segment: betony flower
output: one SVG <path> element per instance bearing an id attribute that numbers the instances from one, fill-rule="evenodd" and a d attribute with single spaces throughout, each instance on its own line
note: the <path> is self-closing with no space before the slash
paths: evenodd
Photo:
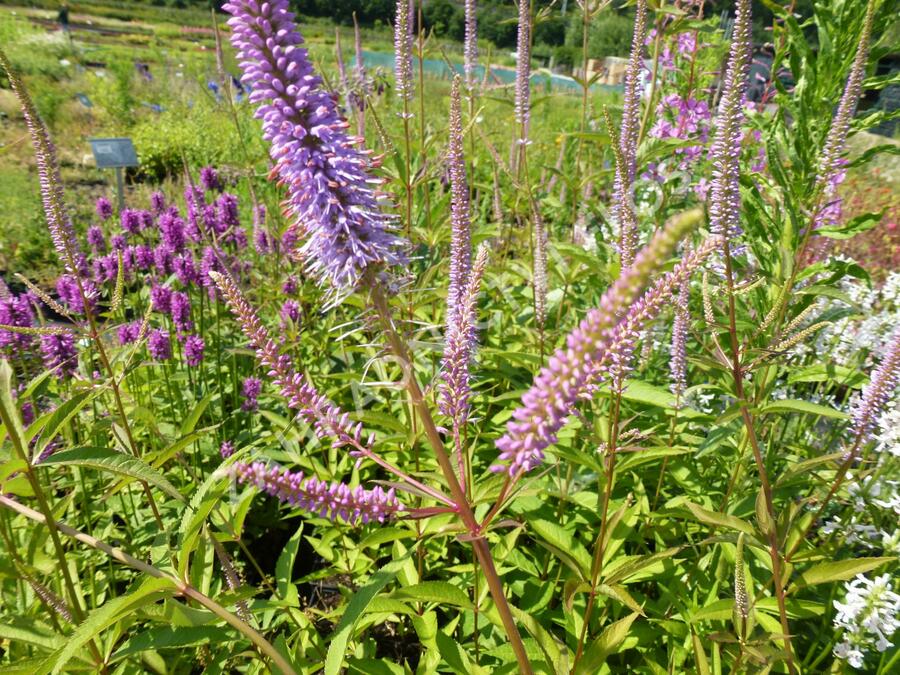
<path id="1" fill-rule="evenodd" d="M 106 242 L 102 227 L 94 225 L 89 227 L 87 233 L 87 240 L 92 249 L 96 253 L 104 253 L 106 249 Z"/>
<path id="2" fill-rule="evenodd" d="M 235 450 L 234 443 L 228 440 L 224 440 L 221 444 L 219 449 L 220 455 L 224 460 L 230 457 L 234 454 Z"/>
<path id="3" fill-rule="evenodd" d="M 168 331 L 161 329 L 155 329 L 149 333 L 147 340 L 147 348 L 152 358 L 158 361 L 165 361 L 171 358 L 172 354 L 171 342 Z"/>
<path id="4" fill-rule="evenodd" d="M 167 314 L 171 312 L 172 290 L 166 286 L 154 285 L 151 289 L 150 294 L 152 310 L 163 314 Z"/>
<path id="5" fill-rule="evenodd" d="M 105 221 L 111 218 L 113 213 L 113 209 L 112 205 L 108 199 L 104 197 L 99 197 L 95 203 L 95 210 L 98 217 L 103 221 Z"/>
<path id="6" fill-rule="evenodd" d="M 44 365 L 48 370 L 52 370 L 60 380 L 76 372 L 78 363 L 74 335 L 67 332 L 49 334 L 41 334 L 40 339 L 40 346 Z"/>
<path id="7" fill-rule="evenodd" d="M 237 51 L 243 73 L 242 81 L 252 86 L 251 102 L 260 105 L 255 115 L 263 120 L 264 137 L 271 143 L 270 153 L 275 165 L 273 172 L 288 189 L 287 204 L 295 219 L 292 229 L 298 230 L 306 240 L 297 252 L 311 273 L 339 290 L 350 290 L 358 283 L 369 266 L 377 264 L 397 264 L 403 260 L 402 241 L 392 234 L 390 218 L 379 210 L 374 186 L 378 182 L 368 173 L 371 163 L 369 157 L 346 132 L 347 122 L 340 116 L 334 97 L 323 88 L 321 78 L 315 74 L 286 0 L 275 0 L 260 4 L 253 0 L 234 0 L 223 7 L 231 14 L 232 42 Z"/>
<path id="8" fill-rule="evenodd" d="M 133 322 L 120 325 L 117 331 L 118 343 L 123 346 L 134 342 L 139 338 L 141 326 L 140 322 Z"/>
<path id="9" fill-rule="evenodd" d="M 34 326 L 34 313 L 32 309 L 32 296 L 26 292 L 17 296 L 11 295 L 4 297 L 0 297 L 0 325 L 14 327 L 28 328 Z M 8 354 L 14 357 L 18 354 L 22 353 L 33 343 L 33 336 L 15 331 L 0 329 L 0 353 Z"/>
<path id="10" fill-rule="evenodd" d="M 249 377 L 244 379 L 242 386 L 242 392 L 245 399 L 242 404 L 241 409 L 247 412 L 258 410 L 258 397 L 262 390 L 262 382 L 257 378 L 253 377 Z"/>
<path id="11" fill-rule="evenodd" d="M 191 302 L 188 294 L 180 291 L 176 291 L 171 294 L 169 306 L 169 311 L 176 329 L 181 334 L 189 333 L 193 328 L 193 323 L 191 319 Z"/>
<path id="12" fill-rule="evenodd" d="M 206 166 L 200 169 L 200 183 L 207 192 L 219 191 L 223 188 L 217 170 L 211 166 Z"/>
<path id="13" fill-rule="evenodd" d="M 368 491 L 360 486 L 352 488 L 342 483 L 334 482 L 330 483 L 276 466 L 267 466 L 261 462 L 250 463 L 236 462 L 229 471 L 239 482 L 252 485 L 287 504 L 301 508 L 313 514 L 333 520 L 339 519 L 351 524 L 385 521 L 404 510 L 393 489 L 385 491 L 378 487 Z"/>
<path id="14" fill-rule="evenodd" d="M 205 346 L 204 340 L 198 335 L 188 335 L 184 341 L 183 348 L 186 364 L 191 367 L 196 367 L 200 365 L 203 359 Z"/>

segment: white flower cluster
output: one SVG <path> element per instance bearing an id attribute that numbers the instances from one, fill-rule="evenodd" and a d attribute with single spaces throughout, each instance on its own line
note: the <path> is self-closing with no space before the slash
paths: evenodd
<path id="1" fill-rule="evenodd" d="M 852 366 L 859 353 L 870 351 L 876 355 L 880 354 L 894 329 L 900 322 L 900 272 L 893 272 L 880 288 L 870 288 L 858 280 L 844 280 L 841 284 L 841 289 L 858 308 L 859 313 L 839 319 L 819 332 L 814 346 L 809 346 L 816 354 L 828 354 L 831 360 L 839 365 Z M 820 301 L 823 310 L 847 307 L 843 302 L 828 299 Z"/>
<path id="2" fill-rule="evenodd" d="M 834 605 L 837 612 L 834 622 L 835 627 L 844 631 L 841 642 L 834 647 L 834 654 L 848 663 L 851 667 L 859 669 L 864 667 L 865 656 L 873 646 L 879 652 L 883 652 L 894 644 L 887 639 L 900 627 L 898 616 L 900 609 L 900 596 L 893 591 L 890 576 L 886 574 L 871 580 L 861 574 L 845 584 L 846 594 L 842 602 L 835 601 Z"/>

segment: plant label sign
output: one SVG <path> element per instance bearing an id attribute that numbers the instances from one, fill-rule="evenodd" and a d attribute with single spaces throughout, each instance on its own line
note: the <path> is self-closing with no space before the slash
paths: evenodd
<path id="1" fill-rule="evenodd" d="M 132 140 L 128 138 L 100 138 L 96 139 L 89 139 L 97 168 L 118 168 L 139 166 L 138 160 Z"/>

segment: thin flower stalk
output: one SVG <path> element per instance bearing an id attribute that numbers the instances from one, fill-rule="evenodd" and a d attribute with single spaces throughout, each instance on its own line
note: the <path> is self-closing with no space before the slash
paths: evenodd
<path id="1" fill-rule="evenodd" d="M 556 434 L 573 410 L 575 402 L 597 376 L 597 369 L 609 359 L 609 350 L 617 325 L 627 329 L 627 320 L 619 316 L 637 300 L 655 269 L 671 254 L 680 238 L 699 221 L 699 212 L 691 211 L 672 219 L 637 256 L 634 263 L 603 296 L 598 307 L 592 310 L 566 340 L 566 347 L 557 351 L 537 376 L 532 386 L 522 399 L 522 405 L 514 412 L 506 433 L 496 444 L 500 451 L 499 462 L 491 468 L 496 471 L 507 471 L 512 476 L 532 469 L 542 462 L 544 449 L 556 441 Z"/>
<path id="2" fill-rule="evenodd" d="M 372 166 L 368 152 L 358 147 L 358 139 L 346 133 L 347 123 L 340 114 L 334 99 L 322 86 L 322 80 L 314 71 L 286 0 L 275 0 L 260 4 L 253 0 L 235 0 L 223 6 L 230 14 L 231 40 L 237 52 L 243 74 L 242 81 L 252 87 L 251 102 L 259 105 L 255 115 L 262 120 L 264 138 L 270 142 L 270 155 L 275 164 L 273 173 L 288 190 L 287 205 L 294 218 L 294 226 L 306 240 L 295 253 L 305 262 L 308 272 L 341 292 L 352 289 L 370 266 L 403 262 L 403 242 L 392 233 L 392 220 L 380 210 L 375 188 L 379 182 L 370 173 Z"/>

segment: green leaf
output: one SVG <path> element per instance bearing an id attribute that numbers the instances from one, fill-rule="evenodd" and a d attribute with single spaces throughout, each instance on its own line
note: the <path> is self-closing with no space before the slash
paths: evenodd
<path id="1" fill-rule="evenodd" d="M 774 401 L 764 406 L 760 411 L 764 413 L 781 412 L 794 412 L 817 415 L 837 419 L 848 419 L 848 414 L 830 407 L 802 400 L 787 399 L 783 400 Z"/>
<path id="2" fill-rule="evenodd" d="M 160 626 L 141 632 L 128 639 L 112 656 L 112 662 L 133 654 L 148 650 L 183 648 L 215 641 L 227 642 L 233 639 L 232 631 L 224 627 L 210 626 Z"/>
<path id="3" fill-rule="evenodd" d="M 291 591 L 293 591 L 293 596 L 296 596 L 296 590 L 292 583 L 292 574 L 303 532 L 303 525 L 302 522 L 295 532 L 285 545 L 276 563 L 276 577 L 278 596 L 284 600 L 291 598 Z"/>
<path id="4" fill-rule="evenodd" d="M 26 447 L 25 435 L 21 420 L 12 396 L 12 370 L 8 361 L 4 359 L 0 361 L 0 421 L 2 421 L 8 435 L 15 446 L 24 451 Z"/>
<path id="5" fill-rule="evenodd" d="M 324 666 L 324 675 L 337 675 L 340 671 L 347 645 L 357 621 L 365 612 L 370 602 L 399 572 L 409 557 L 408 552 L 406 555 L 387 564 L 372 575 L 367 584 L 358 590 L 351 599 L 334 631 L 328 639 L 330 643 Z"/>
<path id="6" fill-rule="evenodd" d="M 227 490 L 229 482 L 227 478 L 215 472 L 207 477 L 193 495 L 184 514 L 179 532 L 180 549 L 179 556 L 179 571 L 182 576 L 186 575 L 191 555 L 195 547 L 204 523 L 210 513 L 220 501 Z"/>
<path id="7" fill-rule="evenodd" d="M 49 659 L 41 673 L 59 673 L 76 652 L 120 619 L 143 605 L 154 602 L 162 595 L 176 589 L 170 580 L 153 577 L 145 577 L 132 592 L 111 599 L 90 613 L 87 617 L 67 639 L 65 645 Z"/>
<path id="8" fill-rule="evenodd" d="M 186 436 L 195 430 L 196 425 L 213 398 L 213 393 L 209 393 L 200 400 L 194 407 L 188 416 L 184 419 L 180 428 L 180 432 L 182 436 Z"/>
<path id="9" fill-rule="evenodd" d="M 754 537 L 756 532 L 752 525 L 746 521 L 733 516 L 712 511 L 692 502 L 684 502 L 683 504 L 692 514 L 697 520 L 706 524 L 738 531 L 743 532 Z"/>
<path id="10" fill-rule="evenodd" d="M 475 609 L 465 592 L 458 587 L 448 582 L 436 581 L 426 581 L 409 586 L 401 588 L 394 592 L 391 597 L 407 599 L 423 602 L 433 602 L 442 605 L 451 605 L 468 609 Z"/>
<path id="11" fill-rule="evenodd" d="M 74 466 L 85 467 L 127 476 L 154 485 L 170 496 L 179 501 L 185 501 L 184 497 L 177 490 L 163 475 L 139 459 L 107 448 L 84 447 L 57 453 L 42 462 L 40 466 Z"/>
<path id="12" fill-rule="evenodd" d="M 859 216 L 855 217 L 845 224 L 837 227 L 824 227 L 816 230 L 816 234 L 832 239 L 843 240 L 852 238 L 861 233 L 872 229 L 878 225 L 882 220 L 883 213 L 867 213 Z"/>
<path id="13" fill-rule="evenodd" d="M 57 436 L 61 428 L 73 418 L 86 405 L 97 395 L 98 391 L 85 391 L 77 394 L 60 405 L 51 413 L 35 421 L 26 432 L 26 436 L 31 440 L 43 428 L 40 438 L 33 452 L 34 457 L 40 455 L 42 450 Z"/>
<path id="14" fill-rule="evenodd" d="M 858 574 L 862 574 L 874 569 L 888 562 L 897 561 L 897 557 L 874 557 L 872 558 L 860 558 L 820 563 L 801 574 L 796 584 L 798 588 L 851 579 Z"/>
<path id="15" fill-rule="evenodd" d="M 600 635 L 585 652 L 575 671 L 577 675 L 587 675 L 596 673 L 610 655 L 615 653 L 628 635 L 632 624 L 639 615 L 635 612 L 626 617 L 607 626 Z"/>
<path id="16" fill-rule="evenodd" d="M 554 552 L 560 559 L 577 573 L 585 580 L 590 579 L 591 558 L 586 549 L 576 540 L 572 534 L 556 523 L 546 520 L 538 519 L 529 524 L 539 539 L 539 543 Z"/>

